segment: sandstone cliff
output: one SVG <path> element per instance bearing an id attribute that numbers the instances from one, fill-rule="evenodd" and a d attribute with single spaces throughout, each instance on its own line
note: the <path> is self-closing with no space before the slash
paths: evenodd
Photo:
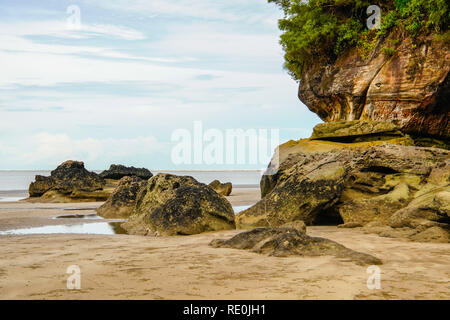
<path id="1" fill-rule="evenodd" d="M 307 107 L 325 121 L 358 120 L 391 121 L 401 126 L 402 130 L 423 141 L 424 136 L 436 136 L 448 141 L 450 137 L 449 115 L 450 111 L 450 54 L 449 45 L 435 37 L 429 36 L 416 39 L 401 36 L 398 31 L 393 31 L 385 38 L 379 40 L 375 48 L 367 57 L 363 57 L 357 48 L 345 52 L 332 63 L 327 63 L 322 60 L 316 60 L 307 66 L 301 76 L 298 96 Z M 393 48 L 392 54 L 385 54 L 384 48 Z"/>

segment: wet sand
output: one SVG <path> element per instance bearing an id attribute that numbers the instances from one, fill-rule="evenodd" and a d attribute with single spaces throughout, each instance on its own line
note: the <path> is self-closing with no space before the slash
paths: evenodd
<path id="1" fill-rule="evenodd" d="M 355 250 L 371 254 L 383 260 L 381 267 L 381 289 L 369 290 L 366 285 L 367 277 L 366 268 L 331 257 L 296 257 L 282 258 L 268 257 L 240 250 L 228 249 L 216 249 L 208 246 L 210 241 L 217 238 L 228 238 L 242 231 L 229 231 L 181 237 L 161 237 L 157 238 L 121 235 L 86 235 L 74 234 L 52 235 L 0 236 L 0 299 L 450 299 L 450 244 L 438 244 L 409 242 L 405 240 L 384 238 L 356 230 L 342 229 L 332 226 L 308 227 L 308 235 L 329 238 Z M 65 214 L 91 214 L 98 203 L 56 204 L 0 203 L 0 230 L 67 223 L 64 219 L 52 220 L 54 216 Z M 247 205 L 256 201 L 260 190 L 236 189 L 229 199 L 235 206 Z M 66 270 L 70 265 L 78 265 L 81 270 L 81 290 L 68 290 L 66 286 L 67 277 Z M 74 221 L 89 223 L 97 221 L 74 219 Z"/>

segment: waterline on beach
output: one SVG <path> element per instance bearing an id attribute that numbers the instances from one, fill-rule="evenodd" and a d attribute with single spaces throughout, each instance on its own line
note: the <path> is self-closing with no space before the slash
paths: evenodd
<path id="1" fill-rule="evenodd" d="M 0 232 L 0 235 L 22 235 L 45 234 L 93 234 L 104 235 L 127 234 L 120 226 L 121 222 L 101 222 L 99 223 L 86 223 L 67 225 L 55 225 L 38 227 L 30 228 L 25 228 L 9 230 Z"/>
<path id="2" fill-rule="evenodd" d="M 71 215 L 62 215 L 51 218 L 54 219 L 82 219 L 91 220 L 104 219 L 103 217 L 99 216 L 96 214 L 88 214 L 84 215 L 80 214 L 73 214 Z"/>

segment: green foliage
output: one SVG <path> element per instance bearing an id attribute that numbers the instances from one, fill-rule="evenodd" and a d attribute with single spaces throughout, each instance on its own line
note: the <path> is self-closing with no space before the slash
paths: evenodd
<path id="1" fill-rule="evenodd" d="M 294 79 L 299 79 L 305 65 L 316 59 L 324 59 L 332 62 L 342 53 L 350 48 L 358 47 L 363 57 L 367 57 L 374 48 L 378 40 L 388 35 L 393 28 L 403 28 L 406 34 L 414 37 L 420 34 L 445 33 L 449 30 L 450 12 L 447 0 L 388 0 L 379 4 L 382 9 L 382 22 L 379 30 L 370 30 L 366 29 L 367 8 L 374 1 L 356 0 L 311 0 L 307 2 L 300 0 L 267 0 L 279 5 L 284 12 L 285 17 L 279 21 L 279 28 L 283 31 L 281 42 L 285 52 L 285 65 Z M 396 49 L 386 48 L 392 50 Z"/>
<path id="2" fill-rule="evenodd" d="M 383 47 L 382 50 L 383 54 L 387 56 L 391 56 L 395 54 L 396 53 L 396 49 L 395 49 L 388 47 Z"/>

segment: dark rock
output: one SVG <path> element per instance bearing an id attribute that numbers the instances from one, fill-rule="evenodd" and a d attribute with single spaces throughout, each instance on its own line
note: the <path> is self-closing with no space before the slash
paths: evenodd
<path id="1" fill-rule="evenodd" d="M 209 185 L 211 188 L 221 195 L 225 196 L 229 196 L 231 194 L 232 190 L 232 183 L 230 182 L 226 183 L 222 183 L 218 180 L 213 180 Z"/>
<path id="2" fill-rule="evenodd" d="M 107 201 L 101 206 L 97 210 L 97 214 L 102 217 L 107 218 L 128 218 L 131 214 L 134 209 L 137 195 L 140 189 L 146 185 L 147 181 L 135 176 L 130 177 L 126 176 L 121 179 L 117 187 L 109 197 Z"/>
<path id="3" fill-rule="evenodd" d="M 101 191 L 106 182 L 95 173 L 87 171 L 84 166 L 83 162 L 69 160 L 63 163 L 51 172 L 51 177 L 54 183 L 51 189 L 65 194 L 69 194 L 75 191 L 81 191 L 90 192 L 100 190 Z"/>
<path id="4" fill-rule="evenodd" d="M 159 174 L 149 180 L 146 186 L 141 189 L 137 197 L 135 209 L 128 222 L 124 223 L 123 227 L 131 234 L 148 235 L 156 234 L 169 235 L 190 235 L 210 231 L 235 229 L 234 212 L 229 202 L 208 186 L 197 181 L 193 177 L 164 174 Z"/>
<path id="5" fill-rule="evenodd" d="M 39 197 L 51 189 L 54 184 L 54 182 L 52 178 L 39 175 L 35 175 L 35 182 L 32 182 L 29 187 L 29 193 L 30 197 Z"/>
<path id="6" fill-rule="evenodd" d="M 36 181 L 31 183 L 29 189 L 30 197 L 39 197 L 43 200 L 61 201 L 70 200 L 81 201 L 85 200 L 100 201 L 104 201 L 109 196 L 101 190 L 105 185 L 105 181 L 95 173 L 86 170 L 83 162 L 69 160 L 63 163 L 53 170 L 50 177 L 36 176 Z"/>
<path id="7" fill-rule="evenodd" d="M 316 218 L 317 214 L 333 206 L 339 199 L 344 188 L 346 174 L 348 169 L 345 163 L 350 154 L 332 153 L 326 153 L 320 158 L 315 158 L 316 161 L 302 161 L 285 171 L 282 177 L 279 178 L 276 185 L 273 190 L 254 206 L 240 213 L 236 217 L 236 223 L 241 228 L 266 227 L 275 227 L 291 221 L 299 220 L 303 220 L 307 225 L 311 225 Z"/>
<path id="8" fill-rule="evenodd" d="M 142 179 L 146 180 L 150 179 L 153 175 L 148 169 L 143 168 L 127 167 L 122 165 L 118 165 L 112 164 L 109 169 L 100 173 L 100 176 L 105 179 L 113 179 L 118 180 L 126 176 L 136 176 Z"/>
<path id="9" fill-rule="evenodd" d="M 245 232 L 239 234 L 227 240 L 213 240 L 210 245 L 217 248 L 231 248 L 249 250 L 253 252 L 277 257 L 298 256 L 322 256 L 331 255 L 341 259 L 354 262 L 360 265 L 378 265 L 382 264 L 381 260 L 370 255 L 354 251 L 336 242 L 327 239 L 315 237 L 311 237 L 293 228 L 277 227 L 279 228 L 258 228 Z"/>

